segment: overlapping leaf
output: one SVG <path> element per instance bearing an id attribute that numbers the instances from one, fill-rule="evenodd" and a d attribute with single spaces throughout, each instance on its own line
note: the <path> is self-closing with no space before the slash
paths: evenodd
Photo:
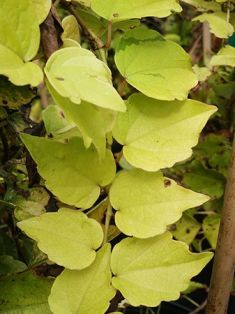
<path id="1" fill-rule="evenodd" d="M 115 61 L 118 68 L 123 77 L 132 85 L 141 92 L 150 97 L 163 100 L 172 100 L 176 99 L 183 100 L 187 97 L 189 90 L 197 84 L 196 76 L 192 69 L 190 57 L 179 45 L 171 41 L 164 39 L 160 34 L 155 31 L 142 28 L 136 28 L 138 29 L 131 30 L 124 34 L 116 50 Z"/>
<path id="2" fill-rule="evenodd" d="M 171 233 L 172 233 L 175 239 L 182 241 L 188 244 L 191 244 L 194 239 L 199 231 L 201 227 L 200 223 L 186 212 L 178 222 L 174 225 L 172 227 Z"/>
<path id="3" fill-rule="evenodd" d="M 211 32 L 217 37 L 222 38 L 226 38 L 232 35 L 234 31 L 234 27 L 227 21 L 227 17 L 226 13 L 220 12 L 215 12 L 213 13 L 204 13 L 194 18 L 193 21 L 208 22 L 210 27 Z"/>
<path id="4" fill-rule="evenodd" d="M 112 283 L 115 288 L 121 291 L 122 295 L 134 306 L 144 305 L 149 306 L 156 306 L 162 301 L 170 301 L 178 299 L 181 291 L 183 291 L 189 286 L 191 278 L 200 272 L 213 256 L 211 252 L 196 254 L 190 252 L 184 243 L 172 240 L 171 235 L 167 232 L 162 235 L 147 239 L 126 238 L 114 247 L 111 258 L 111 268 L 114 276 Z"/>
<path id="5" fill-rule="evenodd" d="M 62 39 L 64 40 L 67 39 L 72 39 L 78 42 L 80 42 L 80 31 L 78 23 L 76 19 L 73 15 L 68 15 L 70 16 L 66 16 L 62 21 L 62 26 L 64 31 L 62 35 Z"/>
<path id="6" fill-rule="evenodd" d="M 182 1 L 193 6 L 197 8 L 198 11 L 217 11 L 221 10 L 221 6 L 216 2 L 215 1 L 197 0 L 184 0 Z"/>
<path id="7" fill-rule="evenodd" d="M 85 49 L 77 47 L 72 47 L 68 48 L 65 48 L 58 51 L 53 54 L 48 61 L 45 68 L 45 72 L 50 83 L 57 92 L 62 96 L 68 98 L 73 102 L 77 104 L 80 104 L 82 100 L 101 107 L 119 111 L 125 111 L 125 104 L 117 92 L 112 85 L 111 73 L 108 67 L 101 61 L 97 59 L 93 53 Z"/>
<path id="8" fill-rule="evenodd" d="M 111 253 L 110 245 L 106 244 L 97 254 L 96 258 L 93 264 L 84 270 L 78 271 L 64 270 L 62 274 L 57 277 L 53 285 L 49 299 L 50 309 L 57 314 L 63 314 L 68 312 L 68 308 L 70 314 L 94 314 L 92 313 L 102 314 L 106 311 L 109 305 L 109 301 L 115 296 L 115 290 L 111 285 L 110 257 Z"/>
<path id="9" fill-rule="evenodd" d="M 219 65 L 230 66 L 235 67 L 235 48 L 231 46 L 227 45 L 218 52 L 218 54 L 213 56 L 210 63 L 211 66 L 221 66 Z"/>
<path id="10" fill-rule="evenodd" d="M 42 72 L 37 65 L 29 62 L 36 54 L 39 48 L 40 36 L 39 24 L 38 17 L 36 16 L 34 4 L 29 0 L 22 0 L 16 4 L 14 0 L 2 0 L 0 4 L 0 74 L 9 77 L 10 81 L 16 85 L 23 85 L 30 84 L 34 86 L 39 84 L 43 77 Z"/>
<path id="11" fill-rule="evenodd" d="M 91 8 L 99 15 L 108 20 L 113 21 L 117 21 L 129 19 L 134 18 L 138 18 L 150 16 L 155 16 L 160 18 L 168 16 L 173 12 L 181 12 L 182 9 L 177 0 L 160 0 L 156 1 L 148 0 L 140 0 L 136 1 L 128 0 L 115 0 L 115 3 L 111 0 L 106 0 L 105 2 L 101 0 L 91 0 Z"/>
<path id="12" fill-rule="evenodd" d="M 155 100 L 140 94 L 134 94 L 129 99 L 127 103 L 128 112 L 119 114 L 113 132 L 115 139 L 124 146 L 123 150 L 124 156 L 129 163 L 134 166 L 149 171 L 156 171 L 162 168 L 170 167 L 175 163 L 190 157 L 192 152 L 191 148 L 197 144 L 198 140 L 199 134 L 210 116 L 216 111 L 216 107 L 207 105 L 203 103 L 193 100 L 186 100 L 182 102 L 176 101 L 167 102 Z"/>
<path id="13" fill-rule="evenodd" d="M 83 144 L 82 139 L 78 138 L 72 138 L 66 143 L 57 142 L 43 138 L 35 137 L 26 134 L 22 134 L 21 138 L 37 164 L 40 175 L 46 180 L 45 184 L 49 190 L 57 196 L 62 201 L 68 204 L 78 206 L 76 207 L 88 208 L 94 204 L 100 193 L 100 187 L 110 184 L 115 175 L 115 163 L 111 152 L 107 150 L 104 158 L 100 159 L 93 146 L 86 150 Z"/>
<path id="14" fill-rule="evenodd" d="M 55 101 L 60 107 L 63 111 L 65 116 L 68 120 L 73 122 L 78 128 L 82 135 L 84 141 L 84 145 L 88 148 L 92 142 L 103 159 L 106 149 L 106 134 L 111 131 L 115 121 L 116 117 L 116 112 L 111 110 L 98 107 L 84 101 L 82 101 L 79 105 L 72 102 L 67 98 L 60 96 L 52 86 L 49 83 L 48 86 L 49 90 Z"/>
<path id="15" fill-rule="evenodd" d="M 58 212 L 42 214 L 40 217 L 35 217 L 22 221 L 17 224 L 20 229 L 37 242 L 39 249 L 48 255 L 49 259 L 58 264 L 70 269 L 82 269 L 90 265 L 95 260 L 96 254 L 95 250 L 99 248 L 102 243 L 103 237 L 103 232 L 99 223 L 93 219 L 88 218 L 84 213 L 70 209 L 62 208 Z"/>
<path id="16" fill-rule="evenodd" d="M 115 215 L 115 222 L 119 229 L 125 234 L 139 238 L 148 238 L 162 233 L 166 231 L 167 226 L 177 221 L 181 216 L 184 210 L 198 206 L 209 200 L 207 196 L 191 191 L 177 185 L 174 181 L 167 178 L 164 178 L 161 172 L 155 173 L 147 172 L 136 169 L 128 171 L 122 171 L 114 181 L 110 190 L 110 200 L 112 205 L 117 211 Z"/>
<path id="17" fill-rule="evenodd" d="M 35 64 L 31 62 L 25 62 L 15 53 L 4 45 L 0 44 L 0 74 L 8 77 L 11 82 L 16 85 L 21 86 L 29 84 L 33 86 L 37 86 L 43 79 L 43 74 L 40 68 Z"/>
<path id="18" fill-rule="evenodd" d="M 35 13 L 38 19 L 38 23 L 41 24 L 46 18 L 49 13 L 52 3 L 52 1 L 50 0 L 32 0 L 32 3 L 34 6 Z"/>
<path id="19" fill-rule="evenodd" d="M 212 249 L 216 249 L 217 240 L 218 236 L 221 218 L 221 216 L 217 214 L 213 215 L 211 215 L 205 218 L 202 225 L 203 231 L 205 236 L 211 245 Z"/>

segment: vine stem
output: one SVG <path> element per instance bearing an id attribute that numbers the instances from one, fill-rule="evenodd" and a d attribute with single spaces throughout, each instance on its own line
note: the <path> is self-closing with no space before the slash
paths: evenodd
<path id="1" fill-rule="evenodd" d="M 104 231 L 104 235 L 103 246 L 106 242 L 107 244 L 108 236 L 108 232 L 110 224 L 111 218 L 113 214 L 112 207 L 110 202 L 109 200 L 106 213 L 105 224 Z"/>
<path id="2" fill-rule="evenodd" d="M 214 261 L 213 269 L 206 310 L 206 314 L 223 314 L 227 313 L 228 302 L 229 300 L 232 284 L 235 267 L 235 137 L 233 143 L 233 144 L 231 165 L 225 191 L 224 202 L 217 244 Z"/>
<path id="3" fill-rule="evenodd" d="M 66 3 L 65 1 L 61 0 L 62 3 L 67 10 L 72 14 L 73 14 L 77 21 L 81 27 L 85 35 L 91 38 L 92 41 L 94 41 L 98 49 L 101 49 L 106 46 L 105 45 L 101 39 L 89 28 L 87 26 L 84 22 L 82 18 L 80 16 L 77 11 L 73 6 L 72 3 Z"/>
<path id="4" fill-rule="evenodd" d="M 209 67 L 209 64 L 211 56 L 211 35 L 209 27 L 209 24 L 206 22 L 204 22 L 203 25 L 203 57 L 204 65 L 208 67 Z"/>

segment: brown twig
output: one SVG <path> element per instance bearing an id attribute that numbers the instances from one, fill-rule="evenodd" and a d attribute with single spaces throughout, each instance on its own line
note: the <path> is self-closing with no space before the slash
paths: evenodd
<path id="1" fill-rule="evenodd" d="M 224 202 L 219 233 L 213 268 L 206 312 L 208 314 L 226 314 L 231 290 L 235 267 L 235 140 L 234 138 L 231 165 L 224 198 Z"/>
<path id="2" fill-rule="evenodd" d="M 78 12 L 72 3 L 61 0 L 61 3 L 65 9 L 67 9 L 76 19 L 82 29 L 83 32 L 86 37 L 90 39 L 94 44 L 96 49 L 100 49 L 104 47 L 105 47 L 105 45 L 101 39 L 89 28 L 87 26 L 84 22 L 83 20 L 78 13 Z"/>
<path id="3" fill-rule="evenodd" d="M 57 50 L 59 49 L 58 35 L 52 11 L 50 11 L 46 19 L 41 25 L 40 27 L 41 31 L 41 43 L 45 58 L 46 58 L 46 60 Z"/>
<path id="4" fill-rule="evenodd" d="M 111 45 L 112 39 L 112 23 L 113 22 L 109 21 L 107 31 L 107 40 L 105 46 L 108 50 L 109 49 Z"/>

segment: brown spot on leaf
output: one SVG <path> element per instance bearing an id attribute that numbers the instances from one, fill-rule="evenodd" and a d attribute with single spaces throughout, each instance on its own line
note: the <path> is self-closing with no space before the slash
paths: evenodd
<path id="1" fill-rule="evenodd" d="M 60 77 L 56 77 L 56 79 L 60 81 L 64 81 L 64 78 Z"/>
<path id="2" fill-rule="evenodd" d="M 170 186 L 171 186 L 171 181 L 168 179 L 164 179 L 164 185 L 166 188 Z"/>

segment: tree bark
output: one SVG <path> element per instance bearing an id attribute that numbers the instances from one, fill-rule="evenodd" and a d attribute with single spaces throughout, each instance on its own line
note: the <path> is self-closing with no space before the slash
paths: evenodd
<path id="1" fill-rule="evenodd" d="M 206 314 L 226 314 L 231 290 L 235 266 L 235 138 L 233 144 L 231 165 L 227 182 L 224 199 L 224 206 L 223 208 L 219 233 L 212 274 L 207 306 L 206 310 Z"/>

